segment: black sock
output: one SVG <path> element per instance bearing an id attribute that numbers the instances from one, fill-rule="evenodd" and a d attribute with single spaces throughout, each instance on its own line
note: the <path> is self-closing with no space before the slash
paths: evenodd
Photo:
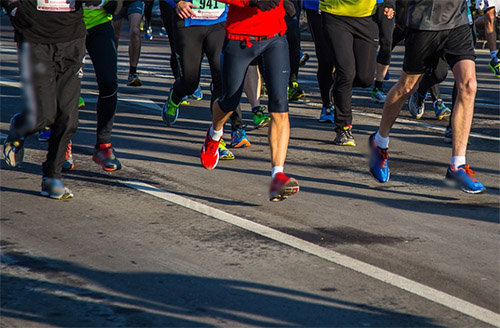
<path id="1" fill-rule="evenodd" d="M 130 66 L 129 70 L 129 74 L 135 74 L 137 69 L 137 67 L 131 66 Z"/>
<path id="2" fill-rule="evenodd" d="M 382 90 L 383 85 L 383 81 L 375 81 L 374 90 L 373 88 L 374 92 L 376 90 Z"/>

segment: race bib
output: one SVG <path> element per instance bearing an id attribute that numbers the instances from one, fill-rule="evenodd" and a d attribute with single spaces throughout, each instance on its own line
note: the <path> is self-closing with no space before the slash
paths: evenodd
<path id="1" fill-rule="evenodd" d="M 225 4 L 214 0 L 192 0 L 192 3 L 197 7 L 192 9 L 196 16 L 191 18 L 193 19 L 212 20 L 216 20 L 222 15 L 225 10 Z"/>
<path id="2" fill-rule="evenodd" d="M 76 0 L 37 0 L 37 9 L 38 11 L 61 12 L 71 12 L 75 11 L 75 6 Z"/>

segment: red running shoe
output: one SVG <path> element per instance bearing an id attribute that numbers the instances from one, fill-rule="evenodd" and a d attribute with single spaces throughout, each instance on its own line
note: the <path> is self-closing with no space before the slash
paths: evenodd
<path id="1" fill-rule="evenodd" d="M 210 127 L 206 137 L 203 147 L 202 147 L 200 156 L 201 162 L 204 168 L 210 170 L 214 169 L 217 165 L 219 160 L 219 151 L 218 151 L 220 140 L 218 141 L 213 140 L 209 135 Z"/>
<path id="2" fill-rule="evenodd" d="M 93 156 L 92 158 L 95 163 L 100 164 L 105 171 L 115 171 L 121 169 L 121 163 L 116 157 L 112 148 L 111 147 L 111 143 L 106 144 L 95 145 Z"/>
<path id="3" fill-rule="evenodd" d="M 281 201 L 287 198 L 292 195 L 296 194 L 299 190 L 299 186 L 298 181 L 293 178 L 288 177 L 285 173 L 280 172 L 276 174 L 271 183 L 270 190 L 270 201 L 275 201 L 273 202 Z"/>

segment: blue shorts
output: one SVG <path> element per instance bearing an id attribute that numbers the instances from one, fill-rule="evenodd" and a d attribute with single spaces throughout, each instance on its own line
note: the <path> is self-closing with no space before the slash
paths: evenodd
<path id="1" fill-rule="evenodd" d="M 222 51 L 221 59 L 222 83 L 222 95 L 218 101 L 220 108 L 227 113 L 233 111 L 238 107 L 243 90 L 243 86 L 248 66 L 259 56 L 262 64 L 262 73 L 268 94 L 268 108 L 269 112 L 288 112 L 288 104 L 287 89 L 290 69 L 288 43 L 285 36 L 276 36 L 269 39 L 258 41 L 251 41 L 252 47 L 247 47 L 245 41 L 230 40 L 226 38 Z"/>
<path id="2" fill-rule="evenodd" d="M 145 5 L 143 1 L 135 1 L 126 6 L 125 6 L 121 9 L 119 13 L 113 16 L 113 21 L 117 21 L 124 18 L 128 18 L 131 14 L 135 14 L 136 13 L 141 15 L 141 17 L 144 13 L 144 9 Z"/>

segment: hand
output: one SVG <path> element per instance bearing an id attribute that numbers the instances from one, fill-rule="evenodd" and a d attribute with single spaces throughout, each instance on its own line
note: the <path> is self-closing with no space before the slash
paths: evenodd
<path id="1" fill-rule="evenodd" d="M 196 16 L 194 12 L 191 8 L 196 8 L 196 7 L 193 3 L 184 1 L 179 1 L 176 6 L 175 9 L 178 16 L 182 19 L 190 18 Z"/>
<path id="2" fill-rule="evenodd" d="M 23 5 L 20 1 L 14 0 L 10 0 L 6 8 L 8 15 L 10 16 L 11 22 L 14 28 L 19 31 L 29 28 L 33 25 L 34 19 L 30 15 L 26 13 Z"/>
<path id="3" fill-rule="evenodd" d="M 384 15 L 389 19 L 393 19 L 394 15 L 394 9 L 392 8 L 384 8 Z"/>
<path id="4" fill-rule="evenodd" d="M 267 11 L 272 9 L 279 5 L 280 0 L 249 0 L 249 5 L 252 7 L 256 7 L 262 11 Z"/>
<path id="5" fill-rule="evenodd" d="M 287 16 L 292 17 L 296 15 L 296 9 L 294 3 L 293 3 L 289 0 L 283 0 L 283 5 Z"/>

